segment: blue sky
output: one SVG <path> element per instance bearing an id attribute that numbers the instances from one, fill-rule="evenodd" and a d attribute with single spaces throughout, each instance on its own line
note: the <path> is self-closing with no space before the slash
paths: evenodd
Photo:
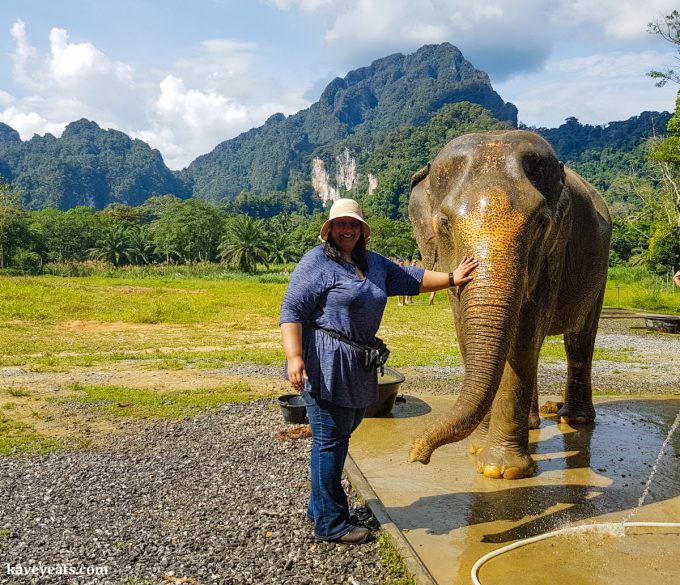
<path id="1" fill-rule="evenodd" d="M 626 119 L 645 110 L 674 110 L 677 85 L 656 88 L 647 71 L 677 65 L 678 51 L 661 38 L 647 33 L 647 23 L 680 8 L 667 0 L 371 0 L 118 0 L 111 2 L 83 0 L 2 0 L 0 19 L 0 120 L 18 130 L 24 140 L 47 131 L 59 136 L 66 124 L 83 117 L 96 121 L 101 127 L 121 130 L 158 148 L 171 168 L 180 169 L 221 142 L 260 124 L 277 111 L 289 115 L 311 105 L 331 79 L 394 52 L 411 53 L 424 44 L 450 42 L 477 68 L 488 72 L 495 91 L 519 108 L 519 120 L 531 126 L 558 127 L 569 115 L 591 125 Z"/>

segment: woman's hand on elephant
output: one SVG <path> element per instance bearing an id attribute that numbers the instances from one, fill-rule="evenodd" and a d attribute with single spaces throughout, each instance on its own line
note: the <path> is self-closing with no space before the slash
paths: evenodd
<path id="1" fill-rule="evenodd" d="M 473 257 L 465 256 L 456 269 L 452 272 L 442 272 L 425 270 L 421 281 L 420 292 L 428 292 L 446 289 L 455 286 L 463 285 L 474 279 L 470 274 L 479 264 L 477 260 Z"/>
<path id="2" fill-rule="evenodd" d="M 288 360 L 288 378 L 291 384 L 297 391 L 301 392 L 304 387 L 304 380 L 308 380 L 307 374 L 302 356 L 297 356 Z"/>
<path id="3" fill-rule="evenodd" d="M 478 260 L 471 256 L 465 256 L 453 273 L 453 277 L 455 286 L 460 286 L 473 280 L 473 278 L 470 274 L 479 264 Z"/>

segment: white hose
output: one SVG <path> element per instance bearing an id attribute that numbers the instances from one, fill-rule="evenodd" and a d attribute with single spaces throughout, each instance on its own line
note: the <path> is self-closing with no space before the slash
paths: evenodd
<path id="1" fill-rule="evenodd" d="M 472 581 L 474 585 L 482 585 L 477 576 L 480 568 L 488 561 L 507 552 L 526 545 L 560 535 L 586 532 L 591 530 L 605 532 L 622 536 L 625 534 L 625 529 L 629 527 L 671 527 L 680 528 L 680 522 L 674 522 L 670 523 L 666 522 L 619 522 L 615 523 L 610 523 L 579 525 L 568 527 L 521 540 L 515 542 L 486 554 L 479 559 L 473 566 L 471 572 Z"/>

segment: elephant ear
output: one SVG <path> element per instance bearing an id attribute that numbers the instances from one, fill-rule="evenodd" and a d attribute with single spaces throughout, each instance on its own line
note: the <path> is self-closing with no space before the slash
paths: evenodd
<path id="1" fill-rule="evenodd" d="M 413 175 L 411 182 L 411 190 L 409 200 L 409 215 L 415 237 L 425 268 L 434 269 L 439 258 L 437 242 L 432 222 L 433 215 L 431 207 L 430 186 L 430 163 Z"/>

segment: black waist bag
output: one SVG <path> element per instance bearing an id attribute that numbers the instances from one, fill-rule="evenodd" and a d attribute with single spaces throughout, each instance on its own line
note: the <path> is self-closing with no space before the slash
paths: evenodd
<path id="1" fill-rule="evenodd" d="M 390 352 L 385 343 L 379 338 L 375 337 L 372 345 L 365 345 L 354 341 L 337 331 L 321 327 L 312 323 L 312 327 L 323 331 L 330 336 L 350 346 L 354 349 L 359 351 L 359 354 L 363 356 L 363 367 L 368 370 L 373 369 L 380 370 L 382 376 L 384 374 L 384 366 L 388 359 Z"/>

